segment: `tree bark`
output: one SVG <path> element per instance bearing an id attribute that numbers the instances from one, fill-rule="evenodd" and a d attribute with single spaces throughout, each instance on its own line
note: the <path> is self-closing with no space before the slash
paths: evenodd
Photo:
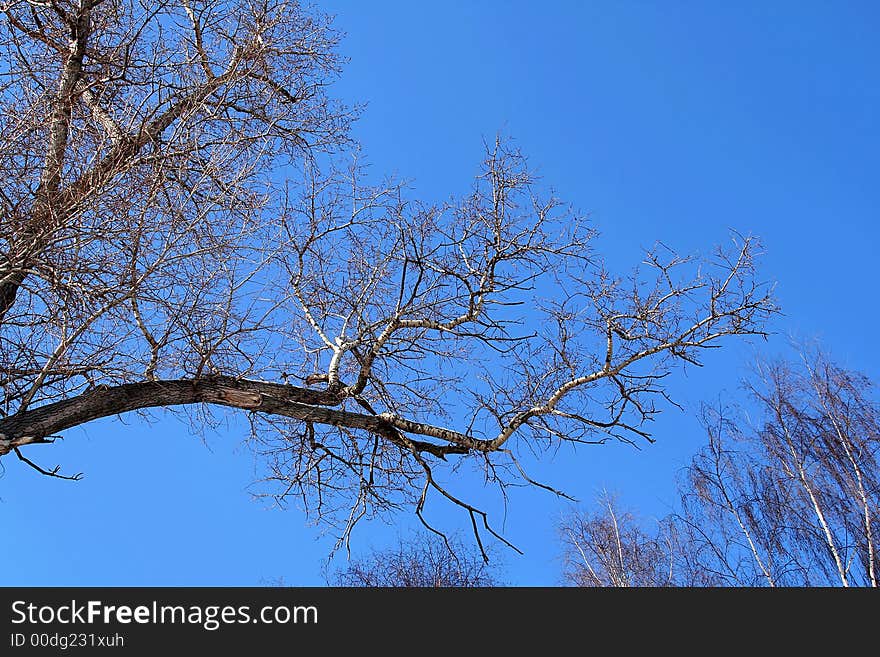
<path id="1" fill-rule="evenodd" d="M 0 420 L 0 457 L 21 446 L 50 442 L 58 432 L 101 418 L 146 408 L 169 407 L 202 403 L 219 405 L 309 422 L 366 431 L 386 438 L 409 451 L 426 452 L 443 459 L 448 454 L 463 454 L 469 451 L 468 447 L 460 445 L 441 445 L 409 439 L 399 432 L 386 417 L 356 413 L 327 407 L 340 404 L 342 399 L 337 392 L 329 389 L 317 390 L 282 384 L 219 376 L 209 378 L 151 381 L 96 388 L 69 399 L 36 407 Z"/>

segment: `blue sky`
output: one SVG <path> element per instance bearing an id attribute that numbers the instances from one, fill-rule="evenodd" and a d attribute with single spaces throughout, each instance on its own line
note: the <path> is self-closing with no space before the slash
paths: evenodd
<path id="1" fill-rule="evenodd" d="M 639 451 L 620 444 L 560 450 L 535 466 L 533 474 L 586 502 L 606 487 L 648 519 L 664 514 L 674 501 L 674 476 L 704 439 L 693 415 L 701 400 L 734 398 L 745 366 L 755 353 L 785 354 L 789 337 L 820 338 L 840 362 L 880 378 L 875 331 L 880 316 L 874 299 L 880 189 L 880 41 L 880 7 L 871 2 L 435 2 L 330 0 L 319 3 L 348 35 L 341 48 L 350 59 L 336 92 L 345 99 L 368 104 L 355 130 L 375 170 L 413 178 L 416 193 L 430 201 L 465 191 L 479 163 L 483 139 L 502 131 L 514 137 L 548 185 L 591 217 L 601 234 L 597 247 L 620 272 L 639 262 L 640 249 L 659 239 L 685 252 L 707 250 L 734 229 L 762 236 L 766 249 L 762 277 L 775 280 L 783 312 L 769 343 L 733 343 L 707 360 L 707 367 L 680 374 L 672 386 L 687 412 L 667 411 L 653 428 L 658 442 Z M 324 559 L 333 541 L 294 508 L 279 510 L 251 497 L 261 468 L 241 442 L 246 430 L 236 417 L 203 442 L 172 417 L 149 424 L 132 417 L 106 420 L 66 433 L 65 443 L 29 455 L 87 475 L 79 484 L 45 479 L 7 457 L 0 483 L 0 548 L 9 558 L 0 583 L 12 585 L 252 585 L 277 580 L 296 585 L 322 584 Z M 554 525 L 569 505 L 537 490 L 514 490 L 505 514 L 494 495 L 475 486 L 476 478 L 464 471 L 461 482 L 502 521 L 506 535 L 526 553 L 505 555 L 505 579 L 514 585 L 557 584 L 560 571 Z M 408 515 L 363 527 L 356 535 L 356 549 L 385 546 L 414 524 Z M 467 518 L 438 506 L 434 512 L 445 527 L 467 531 Z"/>

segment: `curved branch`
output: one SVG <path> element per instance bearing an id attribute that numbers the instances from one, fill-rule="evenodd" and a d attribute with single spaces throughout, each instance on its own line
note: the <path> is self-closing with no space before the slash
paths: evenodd
<path id="1" fill-rule="evenodd" d="M 383 437 L 410 452 L 427 452 L 439 458 L 452 454 L 463 454 L 469 452 L 468 445 L 439 445 L 405 438 L 383 415 L 361 414 L 327 407 L 338 405 L 343 400 L 335 391 L 311 389 L 288 385 L 223 376 L 209 378 L 151 381 L 97 388 L 68 399 L 24 411 L 0 420 L 0 457 L 24 445 L 45 443 L 47 437 L 94 420 L 146 408 L 170 407 L 203 403 L 219 405 L 326 425 L 366 431 Z"/>

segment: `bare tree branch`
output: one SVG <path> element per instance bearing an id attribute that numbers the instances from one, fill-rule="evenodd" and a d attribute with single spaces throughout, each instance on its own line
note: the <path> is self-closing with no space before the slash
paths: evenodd
<path id="1" fill-rule="evenodd" d="M 479 536 L 499 536 L 486 516 L 439 474 L 471 458 L 503 489 L 511 480 L 562 493 L 527 476 L 518 458 L 563 444 L 650 441 L 649 422 L 670 403 L 665 378 L 732 336 L 763 335 L 766 320 L 776 311 L 770 288 L 756 277 L 760 247 L 755 238 L 733 234 L 730 246 L 701 259 L 678 256 L 661 243 L 643 253 L 641 266 L 624 277 L 610 274 L 593 247 L 596 233 L 583 216 L 540 183 L 509 138 L 489 142 L 468 194 L 441 204 L 417 198 L 404 182 L 372 176 L 347 131 L 357 114 L 327 94 L 342 64 L 331 19 L 314 9 L 287 1 L 193 0 L 144 4 L 128 0 L 37 3 L 11 0 L 3 5 L 0 40 L 5 66 L 0 78 L 0 375 L 3 385 L 0 454 L 21 453 L 55 433 L 104 417 L 159 408 L 186 408 L 196 427 L 210 427 L 218 408 L 247 415 L 253 448 L 266 457 L 271 499 L 297 498 L 310 513 L 339 527 L 343 544 L 359 519 L 408 506 L 421 515 L 428 494 L 460 506 Z"/>

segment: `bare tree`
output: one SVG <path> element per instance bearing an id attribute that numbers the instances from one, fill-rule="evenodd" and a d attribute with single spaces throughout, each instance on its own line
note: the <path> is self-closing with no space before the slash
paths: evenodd
<path id="1" fill-rule="evenodd" d="M 693 459 L 681 484 L 682 508 L 663 521 L 657 535 L 646 532 L 606 501 L 604 510 L 593 517 L 575 516 L 563 525 L 568 560 L 574 564 L 567 579 L 578 584 L 625 585 L 634 580 L 650 586 L 660 582 L 653 575 L 661 564 L 669 564 L 669 583 L 680 585 L 739 586 L 878 586 L 877 527 L 880 515 L 880 470 L 877 459 L 880 448 L 880 408 L 870 395 L 870 381 L 862 375 L 837 367 L 820 350 L 804 354 L 801 363 L 760 364 L 748 387 L 762 414 L 761 424 L 752 427 L 746 414 L 706 410 L 704 418 L 710 442 Z"/>
<path id="2" fill-rule="evenodd" d="M 493 587 L 501 584 L 497 577 L 497 568 L 487 563 L 482 554 L 453 537 L 446 541 L 431 533 L 423 532 L 406 539 L 401 539 L 395 548 L 384 550 L 375 550 L 365 557 L 351 561 L 346 567 L 335 572 L 330 579 L 331 584 L 338 586 L 359 587 Z"/>
<path id="3" fill-rule="evenodd" d="M 641 266 L 628 276 L 613 276 L 592 249 L 594 233 L 581 216 L 537 184 L 524 159 L 506 140 L 490 143 L 470 195 L 441 205 L 416 200 L 399 181 L 369 181 L 346 132 L 354 113 L 325 93 L 340 65 L 330 19 L 291 0 L 247 0 L 141 3 L 135 0 L 14 0 L 2 4 L 0 117 L 0 374 L 3 386 L 0 455 L 12 453 L 47 474 L 67 476 L 37 464 L 29 447 L 52 442 L 63 431 L 99 418 L 154 408 L 188 408 L 195 426 L 209 426 L 223 407 L 245 412 L 252 422 L 254 446 L 268 457 L 278 501 L 296 496 L 318 518 L 338 523 L 344 538 L 361 517 L 410 504 L 422 520 L 428 494 L 436 494 L 466 509 L 478 538 L 488 518 L 437 477 L 438 468 L 471 458 L 501 487 L 517 480 L 534 484 L 515 457 L 520 450 L 538 451 L 560 444 L 651 438 L 645 427 L 665 397 L 663 378 L 730 335 L 760 334 L 773 306 L 768 287 L 755 280 L 756 241 L 744 237 L 704 258 L 683 258 L 661 245 L 645 253 Z"/>
<path id="4" fill-rule="evenodd" d="M 702 530 L 694 534 L 694 543 L 701 547 L 703 567 L 714 568 L 732 584 L 878 586 L 877 522 L 880 511 L 880 471 L 877 460 L 880 443 L 880 409 L 870 395 L 870 381 L 862 375 L 837 367 L 820 351 L 806 352 L 798 365 L 784 362 L 760 365 L 748 389 L 764 411 L 763 424 L 756 427 L 715 414 L 715 420 L 710 426 L 710 446 L 695 459 L 689 474 L 692 486 L 680 521 L 689 528 L 701 523 Z M 707 531 L 703 517 L 713 517 L 712 531 Z"/>
<path id="5" fill-rule="evenodd" d="M 642 587 L 673 586 L 677 581 L 673 544 L 674 538 L 668 526 L 658 525 L 656 532 L 647 532 L 632 512 L 621 510 L 615 498 L 606 492 L 598 500 L 599 510 L 592 514 L 572 513 L 561 523 L 560 532 L 564 549 L 564 581 L 571 585 L 587 587 Z"/>

